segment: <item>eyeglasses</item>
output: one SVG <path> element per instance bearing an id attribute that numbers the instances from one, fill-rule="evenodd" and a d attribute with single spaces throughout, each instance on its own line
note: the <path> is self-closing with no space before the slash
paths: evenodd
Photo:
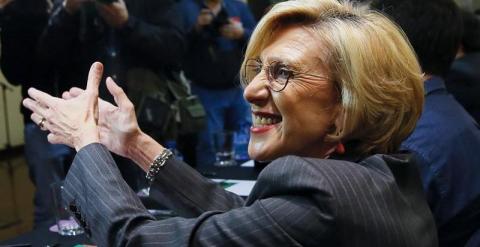
<path id="1" fill-rule="evenodd" d="M 292 70 L 289 66 L 280 62 L 276 61 L 271 62 L 268 66 L 263 64 L 259 59 L 248 59 L 245 64 L 244 73 L 244 79 L 248 85 L 263 69 L 265 69 L 266 77 L 268 82 L 268 86 L 272 91 L 279 92 L 285 89 L 290 79 L 292 79 L 301 74 L 307 75 L 318 78 L 324 79 L 328 79 L 327 77 L 305 73 Z"/>

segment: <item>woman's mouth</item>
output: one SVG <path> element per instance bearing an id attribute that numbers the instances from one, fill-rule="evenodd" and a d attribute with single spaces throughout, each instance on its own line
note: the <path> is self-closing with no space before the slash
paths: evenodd
<path id="1" fill-rule="evenodd" d="M 257 112 L 253 114 L 253 125 L 251 129 L 252 133 L 260 133 L 265 132 L 274 127 L 274 126 L 282 121 L 282 117 L 279 115 L 272 114 L 268 113 L 263 113 Z"/>

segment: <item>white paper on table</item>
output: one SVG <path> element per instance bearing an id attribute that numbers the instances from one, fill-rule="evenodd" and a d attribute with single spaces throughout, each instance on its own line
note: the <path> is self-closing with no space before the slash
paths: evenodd
<path id="1" fill-rule="evenodd" d="M 240 166 L 243 167 L 254 167 L 254 161 L 252 160 L 248 160 L 250 161 L 247 161 L 241 164 Z"/>
<path id="2" fill-rule="evenodd" d="M 255 180 L 244 180 L 224 179 L 212 179 L 215 183 L 223 184 L 224 189 L 231 192 L 241 196 L 248 196 L 253 188 L 256 182 Z"/>

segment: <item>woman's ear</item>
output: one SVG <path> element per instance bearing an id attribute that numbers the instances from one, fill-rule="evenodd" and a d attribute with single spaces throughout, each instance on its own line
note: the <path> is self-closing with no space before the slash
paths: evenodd
<path id="1" fill-rule="evenodd" d="M 345 119 L 345 113 L 346 115 L 344 108 L 340 106 L 336 116 L 334 122 L 336 129 L 336 135 L 339 136 L 343 137 L 344 133 Z"/>
<path id="2" fill-rule="evenodd" d="M 344 136 L 345 115 L 345 111 L 343 107 L 339 105 L 334 113 L 334 117 L 331 129 L 328 134 L 327 132 L 326 140 L 330 142 L 338 142 L 342 140 Z"/>

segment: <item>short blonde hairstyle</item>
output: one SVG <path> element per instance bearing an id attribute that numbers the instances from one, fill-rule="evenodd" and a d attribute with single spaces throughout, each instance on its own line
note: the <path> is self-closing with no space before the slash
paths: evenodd
<path id="1" fill-rule="evenodd" d="M 424 97 L 422 73 L 414 52 L 403 31 L 395 24 L 383 15 L 364 6 L 355 6 L 349 2 L 339 2 L 335 0 L 293 0 L 276 4 L 260 21 L 252 35 L 246 51 L 244 66 L 247 59 L 259 57 L 260 53 L 272 42 L 278 32 L 290 27 L 300 27 L 312 33 L 324 49 L 320 51 L 318 58 L 327 68 L 330 80 L 340 92 L 339 104 L 341 109 L 339 115 L 340 122 L 328 137 L 327 141 L 335 142 L 342 141 L 346 146 L 347 155 L 366 155 L 374 153 L 391 153 L 397 151 L 401 143 L 414 129 L 422 110 Z M 243 65 L 241 75 L 245 73 Z"/>

